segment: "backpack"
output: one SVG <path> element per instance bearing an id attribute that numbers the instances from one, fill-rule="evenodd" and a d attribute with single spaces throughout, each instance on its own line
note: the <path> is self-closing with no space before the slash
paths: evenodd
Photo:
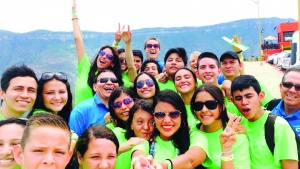
<path id="1" fill-rule="evenodd" d="M 275 145 L 274 140 L 274 127 L 275 121 L 277 117 L 277 115 L 270 113 L 269 114 L 265 123 L 265 138 L 268 146 L 272 154 L 274 154 L 274 149 Z M 298 168 L 300 169 L 300 139 L 297 135 L 295 131 L 293 130 L 295 134 L 296 144 L 297 142 L 298 158 Z M 292 126 L 291 128 L 293 129 Z"/>

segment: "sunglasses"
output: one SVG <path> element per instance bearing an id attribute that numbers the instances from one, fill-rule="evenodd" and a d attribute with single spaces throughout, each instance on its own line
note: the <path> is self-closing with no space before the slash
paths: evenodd
<path id="1" fill-rule="evenodd" d="M 122 63 L 126 63 L 126 59 L 124 58 L 119 58 L 119 62 Z"/>
<path id="2" fill-rule="evenodd" d="M 110 54 L 106 53 L 102 50 L 100 50 L 98 54 L 98 55 L 103 56 L 105 55 L 107 59 L 112 61 L 114 58 L 114 56 Z"/>
<path id="3" fill-rule="evenodd" d="M 167 113 L 168 115 L 171 119 L 177 119 L 181 114 L 182 113 L 178 110 L 173 110 L 175 111 L 170 111 L 169 113 L 161 112 L 163 111 L 159 112 L 155 112 L 153 113 L 154 117 L 160 120 L 164 119 Z"/>
<path id="4" fill-rule="evenodd" d="M 205 105 L 207 109 L 212 110 L 213 110 L 217 108 L 218 102 L 217 100 L 210 100 L 203 102 L 199 102 L 199 101 L 194 103 L 192 109 L 195 111 L 200 111 L 202 110 L 204 105 Z"/>
<path id="5" fill-rule="evenodd" d="M 296 92 L 297 91 L 300 91 L 300 85 L 299 84 L 295 85 L 290 82 L 282 82 L 282 84 L 285 88 L 292 89 L 290 88 L 295 87 Z"/>
<path id="6" fill-rule="evenodd" d="M 46 72 L 42 74 L 41 77 L 42 80 L 49 80 L 55 77 L 60 80 L 64 80 L 64 81 L 68 80 L 67 77 L 67 75 L 65 73 L 61 72 L 54 73 L 52 72 Z"/>
<path id="7" fill-rule="evenodd" d="M 139 89 L 143 88 L 143 87 L 145 84 L 149 87 L 153 87 L 154 85 L 154 81 L 150 79 L 148 79 L 144 81 L 138 81 L 136 84 L 137 89 Z"/>
<path id="8" fill-rule="evenodd" d="M 105 77 L 104 78 L 100 78 L 98 81 L 97 79 L 97 83 L 99 81 L 101 83 L 107 83 L 109 79 L 112 83 L 118 83 L 118 79 L 116 78 L 111 78 Z"/>
<path id="9" fill-rule="evenodd" d="M 116 109 L 117 108 L 119 108 L 123 105 L 121 104 L 127 105 L 131 104 L 133 101 L 133 99 L 129 97 L 130 98 L 127 98 L 121 101 L 115 102 L 111 105 L 112 107 Z"/>
<path id="10" fill-rule="evenodd" d="M 150 48 L 154 47 L 155 48 L 159 48 L 161 46 L 158 44 L 146 44 L 146 48 Z"/>

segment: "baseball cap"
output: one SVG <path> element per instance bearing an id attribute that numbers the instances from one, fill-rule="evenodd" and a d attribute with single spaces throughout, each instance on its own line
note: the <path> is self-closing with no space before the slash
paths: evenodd
<path id="1" fill-rule="evenodd" d="M 235 53 L 237 52 L 232 51 L 228 51 L 224 53 L 223 53 L 220 58 L 221 63 L 225 58 L 229 57 L 235 59 L 237 59 L 240 64 L 240 60 L 237 54 Z"/>

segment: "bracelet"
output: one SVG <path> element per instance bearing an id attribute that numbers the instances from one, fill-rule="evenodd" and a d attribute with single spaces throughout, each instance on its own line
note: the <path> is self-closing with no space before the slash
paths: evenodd
<path id="1" fill-rule="evenodd" d="M 173 164 L 171 160 L 170 159 L 166 159 L 166 160 L 168 164 L 168 168 L 166 169 L 173 169 Z"/>
<path id="2" fill-rule="evenodd" d="M 74 18 L 70 19 L 72 20 L 78 20 L 78 17 Z"/>
<path id="3" fill-rule="evenodd" d="M 232 152 L 230 149 L 229 151 L 223 152 L 222 151 L 222 155 L 227 154 L 233 153 Z"/>
<path id="4" fill-rule="evenodd" d="M 241 50 L 235 53 L 239 54 L 243 51 Z"/>
<path id="5" fill-rule="evenodd" d="M 233 160 L 233 155 L 229 155 L 231 156 L 221 156 L 221 160 L 227 162 Z"/>

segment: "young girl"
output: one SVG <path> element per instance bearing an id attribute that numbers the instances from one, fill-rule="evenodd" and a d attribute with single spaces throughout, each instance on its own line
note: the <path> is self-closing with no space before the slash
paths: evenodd
<path id="1" fill-rule="evenodd" d="M 17 164 L 15 160 L 14 161 L 13 149 L 15 145 L 19 145 L 21 143 L 21 139 L 23 134 L 26 123 L 26 119 L 13 118 L 9 118 L 4 120 L 0 120 L 0 168 L 3 169 L 21 169 L 21 166 Z"/>
<path id="2" fill-rule="evenodd" d="M 151 110 L 152 102 L 145 100 L 137 100 L 129 112 L 129 116 L 128 120 L 126 124 L 126 130 L 121 128 L 117 127 L 113 130 L 117 137 L 120 144 L 119 153 L 118 157 L 117 158 L 117 162 L 115 168 L 116 169 L 130 168 L 131 156 L 131 151 L 132 147 L 138 144 L 140 144 L 145 140 L 149 140 L 152 138 L 152 134 L 154 129 L 153 124 L 154 118 L 153 120 L 153 115 Z"/>
<path id="3" fill-rule="evenodd" d="M 137 98 L 143 99 L 147 99 L 152 100 L 155 95 L 159 92 L 159 88 L 158 83 L 157 83 L 155 78 L 150 74 L 146 72 L 141 72 L 136 78 L 134 81 L 134 83 L 133 90 L 136 95 Z"/>
<path id="4" fill-rule="evenodd" d="M 159 161 L 164 168 L 171 167 L 175 169 L 184 168 L 194 168 L 201 164 L 206 158 L 206 154 L 208 146 L 208 142 L 204 135 L 197 133 L 189 133 L 189 127 L 188 127 L 186 110 L 183 102 L 180 96 L 175 92 L 171 90 L 165 90 L 160 92 L 155 97 L 153 102 L 154 120 L 155 129 L 154 130 L 154 141 L 149 144 L 148 142 L 144 141 L 143 144 L 133 147 L 132 160 L 133 167 L 138 166 L 141 158 L 143 158 L 148 154 L 152 155 L 155 161 Z"/>
<path id="5" fill-rule="evenodd" d="M 73 27 L 73 31 L 75 43 L 78 62 L 78 73 L 76 81 L 75 90 L 75 102 L 77 106 L 80 102 L 93 97 L 94 93 L 93 92 L 93 83 L 96 75 L 99 70 L 103 69 L 107 69 L 112 70 L 119 81 L 118 82 L 120 86 L 123 86 L 122 75 L 120 65 L 119 58 L 116 51 L 113 47 L 109 46 L 104 46 L 100 48 L 96 55 L 94 60 L 91 63 L 86 53 L 83 41 L 82 33 L 79 25 L 75 0 L 73 2 L 72 11 L 73 15 L 72 19 Z"/>
<path id="6" fill-rule="evenodd" d="M 69 121 L 69 117 L 72 110 L 72 95 L 69 82 L 66 74 L 62 72 L 52 73 L 54 72 L 44 72 L 38 82 L 37 98 L 32 110 L 29 114 L 28 117 L 33 116 L 31 115 L 39 113 L 50 112 L 58 115 L 61 117 L 67 122 Z"/>
<path id="7" fill-rule="evenodd" d="M 205 84 L 197 88 L 191 100 L 191 110 L 194 114 L 201 122 L 200 124 L 190 130 L 204 134 L 207 138 L 209 142 L 209 149 L 208 153 L 210 157 L 211 162 L 206 161 L 202 164 L 207 168 L 212 169 L 227 169 L 225 168 L 232 169 L 236 168 L 243 169 L 249 169 L 250 167 L 249 144 L 245 134 L 235 134 L 235 129 L 239 123 L 240 119 L 233 115 L 229 120 L 224 102 L 224 97 L 221 89 L 213 85 L 209 84 Z"/>
<path id="8" fill-rule="evenodd" d="M 128 119 L 129 115 L 129 111 L 132 107 L 134 104 L 134 94 L 131 90 L 124 87 L 120 87 L 116 89 L 111 93 L 111 94 L 108 102 L 110 115 L 114 123 L 108 123 L 107 126 L 108 127 L 111 129 L 112 129 L 115 127 L 119 127 L 123 129 L 127 128 L 126 127 L 126 122 Z"/>
<path id="9" fill-rule="evenodd" d="M 180 93 L 183 101 L 185 105 L 187 113 L 188 123 L 189 127 L 192 127 L 198 123 L 199 123 L 198 119 L 196 118 L 195 117 L 191 111 L 190 106 L 190 102 L 193 95 L 197 87 L 197 80 L 196 76 L 190 69 L 186 68 L 180 68 L 179 70 L 175 72 L 174 77 L 174 81 L 176 90 Z"/>
<path id="10" fill-rule="evenodd" d="M 119 147 L 119 143 L 114 133 L 108 128 L 104 126 L 100 125 L 95 125 L 88 128 L 87 128 L 79 138 L 76 146 L 77 154 L 78 161 L 81 169 L 92 169 L 97 168 L 114 169 L 118 152 Z"/>

